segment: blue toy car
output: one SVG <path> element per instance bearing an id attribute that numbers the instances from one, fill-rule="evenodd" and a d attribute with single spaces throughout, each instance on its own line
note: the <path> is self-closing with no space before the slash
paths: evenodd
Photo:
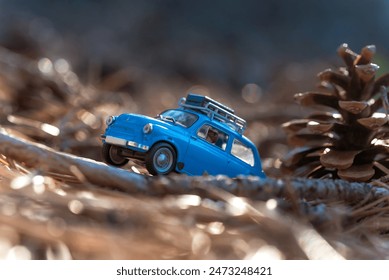
<path id="1" fill-rule="evenodd" d="M 232 109 L 208 97 L 191 93 L 185 98 L 180 98 L 178 109 L 170 109 L 163 112 L 154 118 L 136 114 L 122 114 L 118 116 L 111 116 L 106 120 L 107 127 L 102 137 L 103 146 L 102 150 L 103 158 L 108 164 L 116 166 L 123 166 L 131 159 L 142 160 L 151 175 L 161 175 L 173 172 L 184 173 L 190 175 L 202 175 L 206 173 L 212 175 L 223 174 L 233 178 L 239 175 L 254 175 L 262 178 L 266 177 L 262 169 L 260 157 L 255 145 L 243 134 L 246 127 L 246 121 L 235 115 Z"/>

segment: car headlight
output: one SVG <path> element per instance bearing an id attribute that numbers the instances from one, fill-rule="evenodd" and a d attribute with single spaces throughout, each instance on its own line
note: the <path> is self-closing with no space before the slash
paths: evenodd
<path id="1" fill-rule="evenodd" d="M 153 125 L 150 123 L 146 124 L 143 128 L 143 133 L 147 134 L 151 133 L 153 129 Z"/>
<path id="2" fill-rule="evenodd" d="M 109 116 L 106 120 L 106 125 L 108 126 L 112 124 L 115 120 L 115 117 L 113 116 Z"/>

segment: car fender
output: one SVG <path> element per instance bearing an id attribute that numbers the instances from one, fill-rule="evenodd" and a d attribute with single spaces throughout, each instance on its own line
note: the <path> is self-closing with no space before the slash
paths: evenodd
<path id="1" fill-rule="evenodd" d="M 163 125 L 164 126 L 155 123 L 153 131 L 147 138 L 145 142 L 150 144 L 150 148 L 158 143 L 163 142 L 167 143 L 173 146 L 175 150 L 177 157 L 177 162 L 181 162 L 184 160 L 185 152 L 189 144 L 189 137 L 190 139 L 189 133 L 182 129 L 177 128 Z"/>

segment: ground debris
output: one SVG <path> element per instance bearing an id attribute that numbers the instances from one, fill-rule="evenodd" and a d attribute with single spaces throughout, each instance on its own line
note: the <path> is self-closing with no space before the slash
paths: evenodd
<path id="1" fill-rule="evenodd" d="M 273 256 L 280 259 L 329 259 L 358 258 L 375 259 L 389 257 L 382 248 L 387 244 L 385 231 L 388 224 L 388 189 L 361 183 L 351 183 L 340 180 L 274 179 L 260 180 L 254 177 L 228 178 L 224 176 L 212 176 L 192 177 L 181 175 L 152 177 L 108 166 L 99 162 L 56 151 L 45 146 L 0 133 L 1 181 L 0 235 L 9 245 L 2 254 L 6 258 L 13 246 L 24 246 L 29 253 L 28 257 L 35 259 L 58 258 L 97 259 L 242 259 L 259 257 L 271 245 Z M 361 247 L 361 235 L 371 239 L 365 247 Z M 73 166 L 82 174 L 82 179 L 71 171 Z M 322 249 L 312 250 L 312 242 L 320 245 Z M 53 255 L 53 248 L 61 251 Z"/>
<path id="2" fill-rule="evenodd" d="M 0 47 L 0 174 L 0 258 L 39 259 L 289 259 L 387 259 L 389 217 L 388 190 L 384 181 L 379 184 L 348 183 L 341 180 L 309 180 L 297 178 L 282 178 L 262 180 L 252 177 L 228 178 L 224 176 L 211 176 L 191 177 L 179 175 L 152 178 L 143 167 L 132 161 L 126 169 L 109 167 L 98 160 L 101 144 L 99 137 L 106 116 L 133 107 L 134 98 L 127 94 L 110 92 L 109 81 L 101 81 L 102 87 L 84 85 L 70 67 L 54 68 L 57 62 L 44 58 L 33 60 Z"/>

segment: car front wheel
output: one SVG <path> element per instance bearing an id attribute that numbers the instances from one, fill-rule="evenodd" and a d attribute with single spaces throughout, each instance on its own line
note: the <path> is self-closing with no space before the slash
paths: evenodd
<path id="1" fill-rule="evenodd" d="M 176 163 L 176 152 L 170 144 L 166 143 L 159 143 L 154 146 L 151 149 L 148 153 L 146 157 L 146 167 L 150 174 L 155 175 L 164 175 L 168 174 L 174 170 Z"/>
<path id="2" fill-rule="evenodd" d="M 105 143 L 103 145 L 102 152 L 103 158 L 105 162 L 111 165 L 121 167 L 119 166 L 123 166 L 128 163 L 129 160 L 119 155 L 119 148 L 115 146 Z"/>

